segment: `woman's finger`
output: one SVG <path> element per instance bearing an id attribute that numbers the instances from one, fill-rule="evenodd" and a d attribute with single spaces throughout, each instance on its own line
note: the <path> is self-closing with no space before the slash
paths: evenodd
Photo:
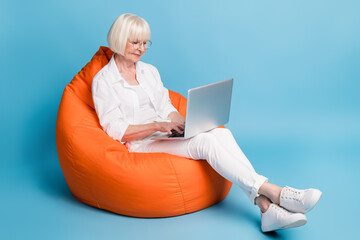
<path id="1" fill-rule="evenodd" d="M 175 127 L 177 128 L 175 129 L 178 133 L 182 133 L 182 131 L 179 127 Z"/>

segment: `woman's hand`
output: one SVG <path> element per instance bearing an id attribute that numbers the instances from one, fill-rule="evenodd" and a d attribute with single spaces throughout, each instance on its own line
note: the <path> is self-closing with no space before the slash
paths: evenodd
<path id="1" fill-rule="evenodd" d="M 121 141 L 125 142 L 140 139 L 150 135 L 155 132 L 159 131 L 163 132 L 167 132 L 168 134 L 172 134 L 171 130 L 175 130 L 180 133 L 182 133 L 185 127 L 183 124 L 175 122 L 153 122 L 155 123 L 151 123 L 139 125 L 129 125 Z"/>
<path id="2" fill-rule="evenodd" d="M 185 127 L 185 125 L 177 122 L 156 122 L 158 131 L 165 132 L 169 133 L 167 134 L 172 134 L 171 130 L 175 130 L 180 133 L 182 133 Z"/>
<path id="3" fill-rule="evenodd" d="M 172 112 L 168 115 L 168 119 L 169 117 L 171 120 L 171 122 L 175 122 L 180 123 L 184 125 L 185 123 L 185 118 L 182 116 L 176 111 Z"/>

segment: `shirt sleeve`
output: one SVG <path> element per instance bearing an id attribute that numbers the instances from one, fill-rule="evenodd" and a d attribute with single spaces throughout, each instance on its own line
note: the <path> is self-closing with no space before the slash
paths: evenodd
<path id="1" fill-rule="evenodd" d="M 116 100 L 112 89 L 103 78 L 96 79 L 95 75 L 92 85 L 92 94 L 95 108 L 100 124 L 105 132 L 114 139 L 124 143 L 121 139 L 124 135 L 129 125 L 124 118 L 124 114 L 121 110 L 119 103 Z"/>
<path id="2" fill-rule="evenodd" d="M 169 97 L 169 93 L 168 89 L 164 87 L 163 83 L 162 83 L 160 75 L 157 69 L 153 66 L 151 67 L 154 69 L 152 69 L 156 78 L 158 87 L 156 88 L 160 90 L 161 99 L 160 102 L 160 114 L 161 118 L 166 119 L 167 119 L 169 114 L 172 112 L 176 111 L 177 113 L 177 109 L 171 104 L 171 101 Z"/>

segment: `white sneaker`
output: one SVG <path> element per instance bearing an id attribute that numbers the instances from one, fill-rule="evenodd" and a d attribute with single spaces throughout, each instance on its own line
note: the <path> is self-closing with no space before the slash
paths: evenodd
<path id="1" fill-rule="evenodd" d="M 300 190 L 286 186 L 282 190 L 280 196 L 280 203 L 279 205 L 285 208 L 290 211 L 300 213 L 305 213 L 311 210 L 316 204 L 319 200 L 322 194 L 320 190 L 316 189 L 312 189 Z"/>
<path id="2" fill-rule="evenodd" d="M 275 204 L 270 204 L 269 208 L 268 209 L 265 213 L 261 213 L 261 228 L 263 232 L 267 232 L 272 231 L 289 228 L 298 227 L 303 225 L 306 224 L 307 220 L 306 216 L 304 214 L 298 213 L 291 213 L 285 209 Z"/>

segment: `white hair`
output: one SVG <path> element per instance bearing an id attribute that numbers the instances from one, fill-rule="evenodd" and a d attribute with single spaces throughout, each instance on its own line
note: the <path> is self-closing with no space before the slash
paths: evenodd
<path id="1" fill-rule="evenodd" d="M 126 46 L 128 40 L 133 41 L 145 41 L 150 40 L 151 31 L 148 23 L 142 18 L 130 13 L 126 13 L 121 15 L 115 20 L 110 29 L 107 36 L 107 39 L 109 47 L 112 51 L 119 54 L 124 55 L 125 50 Z"/>

